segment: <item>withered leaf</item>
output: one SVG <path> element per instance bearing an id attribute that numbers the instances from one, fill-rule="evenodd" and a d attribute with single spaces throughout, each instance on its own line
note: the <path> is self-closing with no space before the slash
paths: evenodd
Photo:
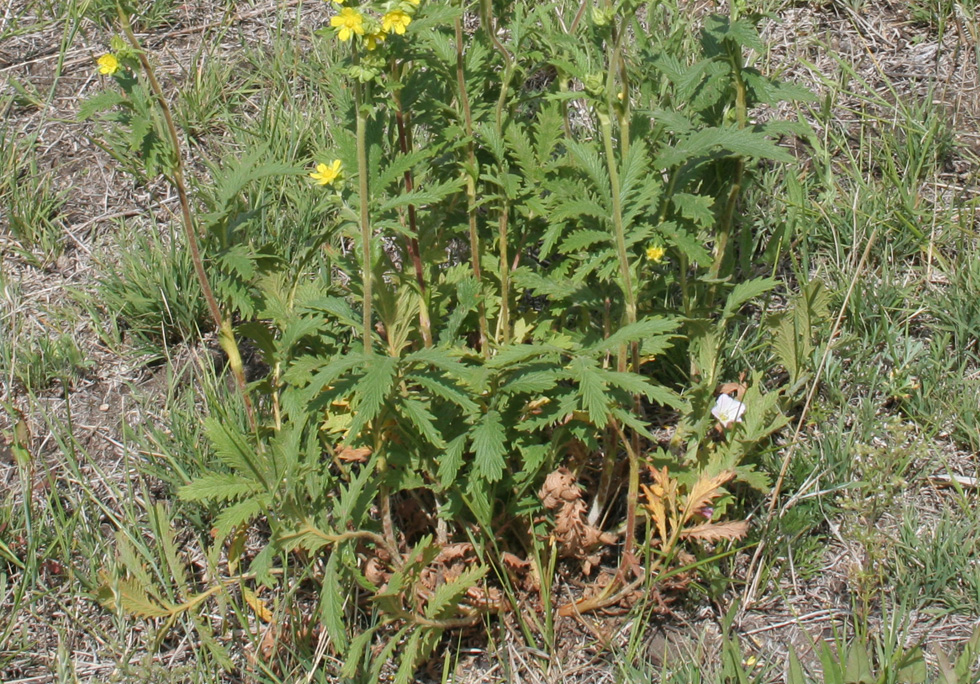
<path id="1" fill-rule="evenodd" d="M 746 535 L 749 527 L 747 521 L 731 521 L 720 523 L 707 523 L 690 528 L 681 532 L 681 537 L 689 539 L 698 539 L 711 542 L 723 540 L 740 539 Z"/>
<path id="2" fill-rule="evenodd" d="M 663 500 L 660 494 L 646 485 L 642 485 L 646 501 L 645 505 L 653 518 L 657 527 L 658 533 L 662 542 L 666 542 L 667 538 L 667 520 L 666 511 Z M 663 489 L 658 486 L 657 489 Z"/>
<path id="3" fill-rule="evenodd" d="M 349 462 L 366 463 L 372 451 L 369 447 L 360 447 L 356 448 L 348 447 L 340 447 L 336 452 L 336 456 L 339 460 Z"/>
<path id="4" fill-rule="evenodd" d="M 695 484 L 687 498 L 681 522 L 685 524 L 700 510 L 721 494 L 720 489 L 722 485 L 734 478 L 735 474 L 733 470 L 726 470 L 713 477 L 702 476 Z"/>
<path id="5" fill-rule="evenodd" d="M 567 468 L 561 467 L 549 474 L 539 493 L 540 498 L 545 508 L 552 510 L 561 507 L 563 503 L 580 499 L 582 495 L 575 482 L 575 477 Z"/>

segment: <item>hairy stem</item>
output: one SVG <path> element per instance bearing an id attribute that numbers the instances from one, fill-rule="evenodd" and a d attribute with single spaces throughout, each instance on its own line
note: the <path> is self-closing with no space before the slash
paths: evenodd
<path id="1" fill-rule="evenodd" d="M 406 249 L 412 263 L 421 298 L 419 316 L 421 333 L 425 347 L 431 347 L 433 343 L 431 328 L 431 322 L 426 295 L 426 284 L 418 237 L 419 233 L 418 229 L 416 208 L 413 202 L 407 209 L 410 236 L 406 240 Z M 408 116 L 403 110 L 399 89 L 395 88 L 393 94 L 396 109 L 395 113 L 399 144 L 402 154 L 407 155 L 411 148 L 409 126 L 406 120 Z M 405 170 L 404 177 L 404 186 L 407 193 L 411 193 L 414 188 L 414 180 L 411 168 Z"/>
<path id="2" fill-rule="evenodd" d="M 727 275 L 725 266 L 728 261 L 729 242 L 731 237 L 735 208 L 741 191 L 744 172 L 744 159 L 740 157 L 737 161 L 733 179 L 723 213 L 720 219 L 719 227 L 714 249 L 714 259 L 709 272 L 709 278 L 714 279 Z M 745 128 L 747 124 L 747 111 L 746 88 L 742 73 L 742 56 L 740 47 L 733 45 L 729 47 L 729 59 L 735 83 L 736 95 L 735 110 L 738 128 Z M 715 287 L 712 285 L 709 306 L 713 297 Z"/>
<path id="3" fill-rule="evenodd" d="M 509 297 L 510 281 L 509 277 L 510 265 L 508 261 L 508 227 L 509 205 L 505 200 L 501 208 L 498 227 L 499 237 L 501 295 L 500 316 L 498 324 L 498 338 L 501 338 L 504 344 L 508 344 L 511 338 L 510 333 L 510 318 Z"/>
<path id="4" fill-rule="evenodd" d="M 615 109 L 619 114 L 621 152 L 625 156 L 628 150 L 629 120 L 629 108 L 625 104 L 617 108 L 615 92 L 615 76 L 622 62 L 621 43 L 624 31 L 620 29 L 610 52 L 607 77 L 607 111 L 598 114 L 601 129 L 612 198 L 613 220 L 619 264 L 626 307 L 626 324 L 631 325 L 637 322 L 637 303 L 626 244 L 620 181 L 610 113 Z M 627 449 L 629 464 L 629 482 L 627 498 L 627 516 L 623 556 L 623 569 L 636 563 L 634 554 L 639 475 L 639 435 L 634 431 Z M 630 345 L 629 368 L 634 372 L 639 372 L 639 344 L 634 340 Z M 639 395 L 634 397 L 634 410 L 638 416 L 643 412 Z M 620 353 L 619 370 L 626 370 L 626 353 Z M 625 72 L 622 68 L 622 88 L 626 89 Z M 624 94 L 625 101 L 629 94 Z"/>
<path id="5" fill-rule="evenodd" d="M 254 409 L 248 392 L 243 363 L 230 320 L 223 316 L 205 270 L 183 172 L 182 149 L 171 110 L 153 69 L 133 31 L 127 14 L 120 4 L 117 8 L 123 32 L 136 53 L 162 113 L 173 148 L 173 162 L 172 177 L 168 179 L 176 189 L 181 209 L 182 222 L 196 276 L 208 309 L 219 335 L 219 343 L 229 360 L 229 365 L 243 399 L 248 421 L 253 432 L 258 429 Z"/>
<path id="6" fill-rule="evenodd" d="M 457 61 L 457 82 L 459 93 L 459 102 L 463 115 L 467 139 L 467 166 L 466 172 L 467 209 L 471 258 L 474 276 L 482 288 L 482 269 L 480 265 L 480 258 L 476 211 L 476 177 L 478 173 L 473 141 L 473 121 L 465 81 L 462 19 L 458 16 L 455 21 L 455 30 Z M 481 351 L 484 355 L 488 354 L 488 330 L 485 307 L 482 298 L 478 305 L 480 343 Z"/>
<path id="7" fill-rule="evenodd" d="M 372 340 L 373 272 L 371 251 L 371 232 L 369 212 L 368 168 L 366 142 L 367 115 L 363 101 L 363 85 L 356 81 L 354 87 L 356 115 L 356 139 L 359 183 L 358 188 L 359 197 L 362 259 L 363 319 L 363 346 L 366 354 L 371 354 L 373 350 Z"/>

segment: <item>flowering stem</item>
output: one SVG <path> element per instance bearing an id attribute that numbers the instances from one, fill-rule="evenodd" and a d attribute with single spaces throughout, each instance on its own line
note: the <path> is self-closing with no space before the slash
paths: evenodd
<path id="1" fill-rule="evenodd" d="M 425 347 L 431 347 L 433 343 L 431 329 L 431 324 L 426 297 L 426 285 L 423 267 L 420 255 L 416 209 L 415 205 L 412 203 L 408 205 L 408 217 L 410 237 L 406 241 L 406 249 L 412 262 L 421 297 L 419 316 L 421 333 Z M 399 88 L 394 88 L 393 94 L 398 135 L 401 152 L 407 156 L 411 147 L 410 132 L 406 120 L 407 116 L 403 111 Z M 407 193 L 412 193 L 414 186 L 414 181 L 412 172 L 410 168 L 405 170 L 404 177 L 404 185 Z M 396 64 L 392 71 L 398 70 Z"/>
<path id="2" fill-rule="evenodd" d="M 606 91 L 607 101 L 607 110 L 598 113 L 610 183 L 616 246 L 626 307 L 626 324 L 631 325 L 637 323 L 637 306 L 626 242 L 621 195 L 621 189 L 612 131 L 610 113 L 615 106 L 615 74 L 621 59 L 621 34 L 610 51 Z M 636 565 L 634 551 L 635 541 L 636 509 L 638 502 L 639 476 L 639 434 L 633 431 L 631 443 L 625 442 L 629 464 L 629 479 L 627 499 L 627 518 L 621 571 Z M 628 140 L 628 107 L 624 105 L 619 118 L 622 154 L 626 155 Z M 629 367 L 634 373 L 639 372 L 639 344 L 635 341 L 630 344 Z M 642 410 L 639 395 L 634 395 L 634 410 L 639 415 Z M 619 370 L 625 370 L 626 363 L 625 348 L 620 355 Z M 621 87 L 626 87 L 625 80 Z"/>
<path id="3" fill-rule="evenodd" d="M 510 266 L 508 258 L 508 237 L 509 203 L 504 196 L 498 221 L 499 261 L 500 265 L 501 295 L 500 314 L 497 325 L 496 338 L 502 340 L 504 344 L 510 343 L 509 280 Z M 495 111 L 495 129 L 498 136 L 503 135 L 504 113 L 508 90 L 514 71 L 514 61 L 510 53 L 498 38 L 491 0 L 481 0 L 482 23 L 491 41 L 504 63 L 503 75 L 501 80 L 500 91 Z"/>
<path id="4" fill-rule="evenodd" d="M 714 280 L 722 276 L 728 262 L 728 245 L 732 230 L 734 212 L 741 189 L 744 172 L 744 159 L 740 157 L 736 160 L 734 175 L 724 211 L 720 219 L 719 229 L 714 248 L 714 260 L 709 271 L 709 278 Z M 741 50 L 738 46 L 729 46 L 729 60 L 735 83 L 735 92 L 736 96 L 735 111 L 737 123 L 740 129 L 745 128 L 747 124 L 746 86 L 742 75 Z M 711 305 L 715 289 L 712 284 L 708 304 Z"/>
<path id="5" fill-rule="evenodd" d="M 495 111 L 496 132 L 500 135 L 503 125 L 503 112 L 506 101 L 508 88 L 514 69 L 513 59 L 507 49 L 500 41 L 497 35 L 497 30 L 492 11 L 492 0 L 481 0 L 482 23 L 491 41 L 503 60 L 504 64 L 503 77 L 501 81 L 501 87 Z"/>
<path id="6" fill-rule="evenodd" d="M 195 227 L 193 215 L 184 179 L 181 146 L 170 108 L 152 68 L 133 31 L 127 15 L 121 5 L 117 5 L 122 30 L 136 53 L 162 113 L 173 148 L 173 164 L 171 181 L 177 192 L 181 209 L 182 222 L 196 276 L 209 311 L 219 335 L 219 344 L 228 357 L 229 365 L 242 397 L 248 421 L 253 432 L 257 430 L 255 413 L 247 388 L 243 364 L 230 319 L 223 316 L 205 270 Z"/>
<path id="7" fill-rule="evenodd" d="M 476 213 L 476 181 L 478 170 L 473 141 L 473 122 L 465 82 L 462 18 L 457 17 L 455 21 L 455 30 L 457 61 L 457 78 L 460 106 L 462 110 L 467 138 L 467 166 L 466 170 L 467 208 L 472 266 L 474 277 L 482 288 L 482 272 L 480 260 Z M 478 304 L 478 313 L 481 351 L 485 356 L 488 352 L 488 330 L 485 306 L 481 298 Z"/>
<path id="8" fill-rule="evenodd" d="M 499 237 L 500 265 L 501 294 L 500 315 L 498 326 L 498 335 L 506 345 L 510 342 L 509 283 L 509 275 L 510 265 L 508 261 L 508 224 L 509 204 L 505 199 L 501 208 L 498 227 Z"/>
<path id="9" fill-rule="evenodd" d="M 359 196 L 362 251 L 363 328 L 363 345 L 365 354 L 372 354 L 372 296 L 373 274 L 371 250 L 371 232 L 369 214 L 368 166 L 367 162 L 366 141 L 367 115 L 363 101 L 362 83 L 355 81 L 354 88 L 356 115 L 356 140 L 359 183 L 358 188 Z M 355 51 L 355 65 L 357 60 Z"/>

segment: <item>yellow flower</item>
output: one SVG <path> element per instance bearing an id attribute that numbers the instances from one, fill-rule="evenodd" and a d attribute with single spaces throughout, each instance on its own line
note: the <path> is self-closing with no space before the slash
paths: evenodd
<path id="1" fill-rule="evenodd" d="M 119 61 L 115 55 L 110 53 L 104 55 L 97 60 L 97 64 L 99 68 L 99 73 L 106 75 L 111 75 L 118 71 L 120 67 Z"/>
<path id="2" fill-rule="evenodd" d="M 420 4 L 420 0 L 406 0 L 412 5 L 418 7 Z"/>
<path id="3" fill-rule="evenodd" d="M 662 261 L 666 253 L 666 249 L 662 246 L 651 246 L 646 249 L 646 256 L 648 260 L 658 263 Z"/>
<path id="4" fill-rule="evenodd" d="M 412 19 L 408 14 L 400 10 L 392 10 L 384 15 L 382 19 L 382 28 L 387 33 L 396 33 L 402 36 L 406 31 L 407 27 L 410 23 Z"/>
<path id="5" fill-rule="evenodd" d="M 329 166 L 322 163 L 316 165 L 316 171 L 309 174 L 319 185 L 324 185 L 333 184 L 340 179 L 342 172 L 342 162 L 338 159 L 332 162 Z"/>
<path id="6" fill-rule="evenodd" d="M 360 36 L 364 35 L 363 20 L 363 14 L 352 8 L 343 8 L 338 15 L 331 17 L 331 26 L 338 29 L 338 38 L 342 41 L 349 41 L 355 33 Z"/>
<path id="7" fill-rule="evenodd" d="M 384 41 L 386 37 L 385 33 L 378 31 L 378 32 L 367 34 L 364 37 L 367 50 L 372 51 L 374 50 Z"/>

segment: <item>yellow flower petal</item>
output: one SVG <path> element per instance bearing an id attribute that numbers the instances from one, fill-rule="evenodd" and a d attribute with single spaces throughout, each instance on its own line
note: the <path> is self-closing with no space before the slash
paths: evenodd
<path id="1" fill-rule="evenodd" d="M 395 33 L 402 36 L 406 31 L 407 27 L 412 21 L 411 17 L 406 13 L 400 10 L 393 10 L 382 16 L 382 29 L 387 33 Z"/>
<path id="2" fill-rule="evenodd" d="M 340 160 L 334 160 L 329 166 L 322 163 L 317 164 L 314 172 L 308 175 L 320 185 L 324 185 L 333 184 L 340 179 L 342 172 L 342 164 Z"/>
<path id="3" fill-rule="evenodd" d="M 97 60 L 97 64 L 99 68 L 99 73 L 106 75 L 113 75 L 120 67 L 119 61 L 115 55 L 110 53 L 104 55 Z"/>
<path id="4" fill-rule="evenodd" d="M 666 253 L 666 249 L 661 246 L 651 246 L 646 249 L 646 256 L 648 260 L 658 263 L 662 261 Z"/>
<path id="5" fill-rule="evenodd" d="M 338 29 L 338 38 L 342 41 L 347 41 L 351 39 L 354 34 L 360 35 L 364 35 L 363 20 L 364 18 L 362 14 L 353 8 L 343 8 L 339 13 L 331 18 L 331 26 Z"/>

